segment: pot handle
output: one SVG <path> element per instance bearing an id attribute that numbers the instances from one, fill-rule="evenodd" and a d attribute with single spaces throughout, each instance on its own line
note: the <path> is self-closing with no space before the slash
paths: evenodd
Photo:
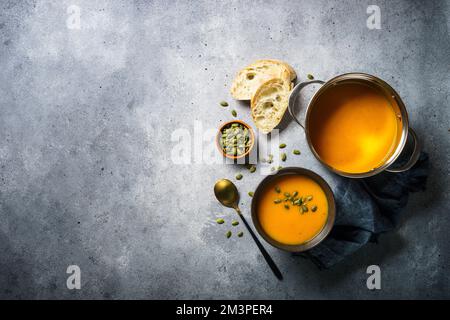
<path id="1" fill-rule="evenodd" d="M 408 133 L 410 133 L 414 141 L 414 148 L 409 160 L 404 165 L 397 168 L 389 169 L 390 168 L 385 169 L 385 171 L 393 173 L 398 173 L 406 171 L 410 169 L 415 165 L 418 160 L 420 155 L 421 149 L 420 143 L 418 138 L 417 135 L 413 129 L 409 127 L 408 129 Z"/>
<path id="2" fill-rule="evenodd" d="M 303 82 L 297 84 L 293 89 L 291 92 L 289 97 L 288 108 L 289 113 L 298 124 L 305 130 L 305 128 L 303 124 L 297 118 L 293 112 L 296 99 L 301 90 L 302 89 L 308 85 L 313 84 L 323 84 L 326 82 L 319 80 L 313 80 L 309 81 Z"/>

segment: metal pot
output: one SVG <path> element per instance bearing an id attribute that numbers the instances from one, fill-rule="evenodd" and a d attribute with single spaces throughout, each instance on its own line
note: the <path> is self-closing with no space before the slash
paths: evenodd
<path id="1" fill-rule="evenodd" d="M 409 126 L 407 110 L 403 102 L 397 92 L 388 84 L 384 81 L 372 75 L 361 73 L 348 73 L 337 76 L 326 82 L 319 80 L 314 80 L 300 83 L 296 85 L 290 94 L 288 108 L 290 114 L 299 125 L 304 129 L 309 147 L 316 158 L 325 166 L 339 175 L 351 178 L 363 178 L 375 175 L 383 171 L 394 172 L 402 172 L 410 169 L 418 160 L 420 153 L 420 145 L 416 134 Z M 383 163 L 369 171 L 360 173 L 351 173 L 342 171 L 332 167 L 323 160 L 316 151 L 310 137 L 309 118 L 312 110 L 315 106 L 319 96 L 331 88 L 344 82 L 364 84 L 377 89 L 384 93 L 386 98 L 390 101 L 396 113 L 400 118 L 402 123 L 401 135 L 393 152 Z M 298 95 L 302 89 L 311 84 L 323 84 L 313 96 L 307 106 L 305 117 L 305 124 L 302 124 L 299 119 L 295 116 L 294 111 L 295 102 Z M 407 140 L 413 143 L 413 149 L 406 163 L 398 164 L 396 161 L 404 149 Z"/>

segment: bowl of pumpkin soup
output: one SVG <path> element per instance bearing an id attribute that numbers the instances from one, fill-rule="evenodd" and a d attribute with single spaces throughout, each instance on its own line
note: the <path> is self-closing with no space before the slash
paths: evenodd
<path id="1" fill-rule="evenodd" d="M 334 223 L 336 209 L 333 193 L 326 181 L 314 172 L 303 168 L 290 167 L 279 170 L 276 174 L 268 176 L 260 183 L 253 196 L 251 209 L 254 226 L 261 236 L 270 244 L 280 249 L 291 252 L 303 252 L 319 244 L 330 232 Z"/>

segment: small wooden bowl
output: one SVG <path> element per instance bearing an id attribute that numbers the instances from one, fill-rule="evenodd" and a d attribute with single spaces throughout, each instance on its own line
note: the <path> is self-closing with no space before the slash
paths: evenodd
<path id="1" fill-rule="evenodd" d="M 255 136 L 251 126 L 244 122 L 240 120 L 233 120 L 225 123 L 220 126 L 218 132 L 216 136 L 216 144 L 219 150 L 224 157 L 234 160 L 245 158 L 249 156 L 255 144 Z M 224 152 L 220 143 L 220 141 L 222 134 L 223 129 L 234 123 L 238 123 L 242 125 L 248 129 L 250 133 L 250 145 L 247 151 L 247 152 L 237 156 L 231 155 L 228 154 Z"/>

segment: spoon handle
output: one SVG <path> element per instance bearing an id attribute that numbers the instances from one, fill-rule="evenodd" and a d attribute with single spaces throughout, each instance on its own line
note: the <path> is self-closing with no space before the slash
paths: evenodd
<path id="1" fill-rule="evenodd" d="M 284 279 L 280 271 L 270 256 L 256 236 L 246 220 L 242 214 L 242 213 L 238 207 L 235 208 L 235 209 L 251 235 L 266 261 L 275 275 L 279 280 L 280 280 Z"/>

